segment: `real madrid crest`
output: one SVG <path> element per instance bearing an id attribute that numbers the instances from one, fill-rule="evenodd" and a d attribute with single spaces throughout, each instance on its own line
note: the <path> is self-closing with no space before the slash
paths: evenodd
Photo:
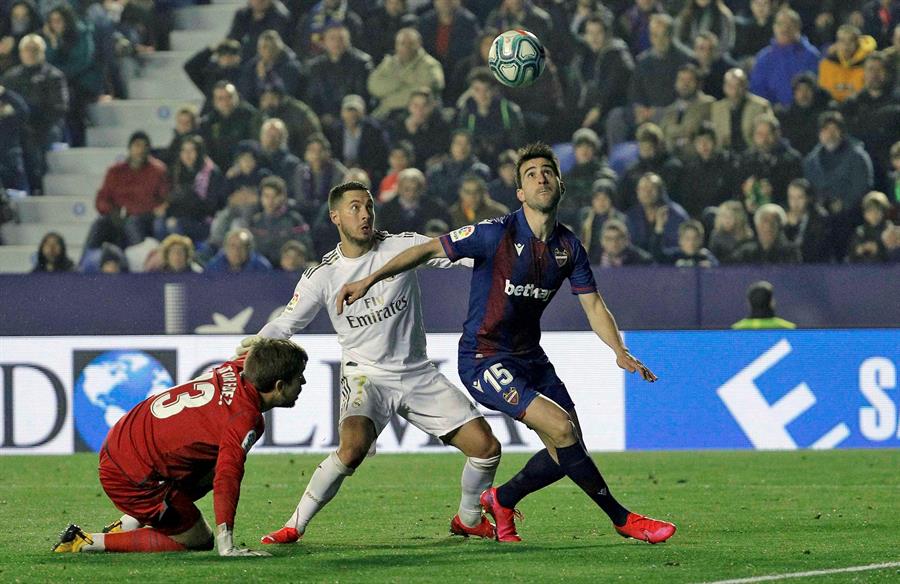
<path id="1" fill-rule="evenodd" d="M 554 255 L 556 262 L 559 267 L 563 267 L 567 263 L 568 259 L 568 252 L 563 249 L 558 248 L 554 250 Z"/>

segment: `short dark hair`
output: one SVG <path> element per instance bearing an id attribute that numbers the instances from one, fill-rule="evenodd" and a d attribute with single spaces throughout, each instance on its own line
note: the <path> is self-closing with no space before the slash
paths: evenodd
<path id="1" fill-rule="evenodd" d="M 390 148 L 390 152 L 392 153 L 395 151 L 402 151 L 407 158 L 411 161 L 415 161 L 415 147 L 409 140 L 405 140 L 401 139 L 393 143 Z"/>
<path id="2" fill-rule="evenodd" d="M 141 140 L 145 142 L 148 146 L 151 146 L 151 141 L 149 135 L 145 131 L 141 130 L 137 130 L 130 135 L 128 142 L 129 147 L 136 141 Z"/>
<path id="3" fill-rule="evenodd" d="M 811 198 L 813 194 L 811 182 L 808 179 L 800 177 L 790 181 L 788 188 L 794 187 L 803 191 L 806 197 Z"/>
<path id="4" fill-rule="evenodd" d="M 818 128 L 820 130 L 829 124 L 836 124 L 843 134 L 846 130 L 846 125 L 844 116 L 839 111 L 829 110 L 821 113 L 818 118 Z"/>
<path id="5" fill-rule="evenodd" d="M 700 70 L 697 65 L 689 62 L 682 65 L 678 68 L 677 73 L 688 72 L 694 76 L 695 80 L 699 82 L 701 79 L 701 74 Z"/>
<path id="6" fill-rule="evenodd" d="M 773 287 L 771 283 L 763 280 L 751 284 L 747 291 L 747 297 L 751 312 L 751 318 L 770 318 L 774 317 L 774 309 L 772 305 L 773 295 Z"/>
<path id="7" fill-rule="evenodd" d="M 680 224 L 678 228 L 678 235 L 681 236 L 685 231 L 692 230 L 699 234 L 701 241 L 705 235 L 705 230 L 702 223 L 700 221 L 693 219 L 688 219 Z"/>
<path id="8" fill-rule="evenodd" d="M 243 373 L 245 378 L 261 393 L 268 393 L 274 390 L 276 382 L 280 380 L 290 382 L 298 378 L 304 370 L 309 357 L 305 350 L 288 339 L 265 339 L 260 340 L 252 346 L 245 360 Z"/>
<path id="9" fill-rule="evenodd" d="M 487 193 L 488 190 L 487 183 L 482 176 L 474 172 L 470 171 L 464 173 L 461 178 L 459 183 L 461 188 L 463 183 L 470 182 L 478 183 L 477 184 L 479 188 L 482 193 Z"/>
<path id="10" fill-rule="evenodd" d="M 495 85 L 495 79 L 489 68 L 485 66 L 476 67 L 471 70 L 466 79 L 467 85 L 470 85 L 475 82 L 483 82 L 490 86 Z"/>
<path id="11" fill-rule="evenodd" d="M 694 133 L 693 138 L 695 139 L 699 137 L 704 136 L 709 138 L 715 143 L 717 143 L 717 138 L 715 128 L 712 123 L 708 121 L 703 121 Z"/>
<path id="12" fill-rule="evenodd" d="M 259 186 L 260 192 L 266 188 L 271 188 L 277 191 L 281 194 L 286 195 L 287 193 L 287 189 L 286 182 L 280 177 L 276 175 L 271 175 L 263 178 L 261 181 Z"/>
<path id="13" fill-rule="evenodd" d="M 214 53 L 217 55 L 241 55 L 241 47 L 240 42 L 234 39 L 224 39 L 215 46 Z"/>
<path id="14" fill-rule="evenodd" d="M 358 181 L 348 181 L 335 186 L 329 191 L 328 202 L 328 206 L 329 210 L 333 210 L 342 199 L 345 193 L 351 191 L 364 191 L 371 197 L 372 197 L 371 193 L 367 187 Z"/>
<path id="15" fill-rule="evenodd" d="M 305 148 L 314 143 L 318 143 L 322 146 L 325 151 L 331 152 L 331 144 L 327 137 L 323 133 L 319 132 L 315 132 L 310 135 L 307 139 L 305 144 Z"/>
<path id="16" fill-rule="evenodd" d="M 524 164 L 530 160 L 538 158 L 544 158 L 550 161 L 552 167 L 557 177 L 561 179 L 561 175 L 559 167 L 559 162 L 556 155 L 550 146 L 542 142 L 534 142 L 523 147 L 518 150 L 519 159 L 516 168 L 516 184 L 517 188 L 522 188 L 521 173 L 521 169 Z"/>

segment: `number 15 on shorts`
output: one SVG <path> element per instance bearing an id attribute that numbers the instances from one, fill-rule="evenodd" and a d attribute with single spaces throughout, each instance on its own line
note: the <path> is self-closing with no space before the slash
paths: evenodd
<path id="1" fill-rule="evenodd" d="M 513 375 L 504 367 L 502 363 L 497 363 L 484 370 L 483 376 L 484 381 L 492 387 L 495 391 L 500 392 L 513 380 Z M 480 380 L 476 380 L 473 385 L 476 390 L 483 392 Z"/>

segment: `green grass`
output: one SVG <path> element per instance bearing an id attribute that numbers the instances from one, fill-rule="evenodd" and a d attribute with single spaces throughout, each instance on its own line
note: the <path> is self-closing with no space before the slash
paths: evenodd
<path id="1" fill-rule="evenodd" d="M 99 487 L 94 454 L 59 457 L 2 457 L 0 464 L 0 582 L 218 581 L 377 582 L 692 582 L 900 561 L 899 450 L 864 451 L 615 453 L 594 455 L 617 497 L 632 510 L 676 522 L 679 532 L 666 544 L 653 546 L 616 536 L 604 515 L 567 479 L 525 499 L 519 506 L 527 518 L 520 525 L 521 545 L 449 537 L 447 530 L 457 501 L 462 455 L 379 455 L 368 460 L 313 522 L 301 544 L 265 547 L 273 558 L 226 559 L 209 552 L 174 554 L 98 554 L 68 555 L 48 553 L 58 533 L 69 521 L 95 532 L 118 515 Z M 235 530 L 237 543 L 259 548 L 258 538 L 287 519 L 321 455 L 268 455 L 249 458 Z M 814 582 L 897 582 L 900 570 L 891 569 L 813 578 Z M 498 483 L 511 477 L 526 459 L 526 455 L 506 455 L 498 473 Z M 211 496 L 200 502 L 204 515 L 212 522 Z"/>

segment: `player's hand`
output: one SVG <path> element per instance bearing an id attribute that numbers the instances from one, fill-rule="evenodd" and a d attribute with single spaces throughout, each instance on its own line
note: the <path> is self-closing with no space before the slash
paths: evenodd
<path id="1" fill-rule="evenodd" d="M 236 359 L 247 354 L 252 347 L 263 338 L 257 335 L 252 335 L 241 340 L 240 344 L 235 348 L 235 354 L 232 358 L 232 360 Z"/>
<path id="2" fill-rule="evenodd" d="M 639 360 L 632 355 L 628 350 L 624 350 L 623 352 L 617 355 L 616 362 L 619 367 L 631 373 L 638 372 L 644 380 L 652 383 L 658 379 L 656 375 Z"/>
<path id="3" fill-rule="evenodd" d="M 236 548 L 233 543 L 233 537 L 232 530 L 224 523 L 216 526 L 216 545 L 219 555 L 223 557 L 264 557 L 272 555 L 263 551 L 250 550 L 245 548 Z"/>
<path id="4" fill-rule="evenodd" d="M 370 285 L 367 279 L 364 279 L 346 284 L 341 288 L 337 295 L 336 304 L 337 315 L 342 314 L 343 308 L 345 301 L 348 306 L 366 295 Z"/>

